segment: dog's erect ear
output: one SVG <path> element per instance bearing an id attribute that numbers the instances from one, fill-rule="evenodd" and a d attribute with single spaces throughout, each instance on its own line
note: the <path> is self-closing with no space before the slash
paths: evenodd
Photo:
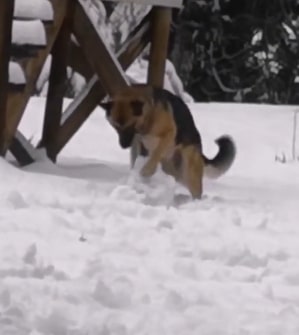
<path id="1" fill-rule="evenodd" d="M 107 116 L 109 116 L 113 105 L 113 102 L 111 101 L 107 101 L 109 102 L 102 102 L 99 104 L 101 108 L 102 107 L 105 111 Z"/>
<path id="2" fill-rule="evenodd" d="M 131 102 L 131 106 L 133 111 L 133 115 L 136 116 L 141 116 L 143 112 L 144 102 L 143 102 L 139 100 L 134 100 L 132 101 Z"/>

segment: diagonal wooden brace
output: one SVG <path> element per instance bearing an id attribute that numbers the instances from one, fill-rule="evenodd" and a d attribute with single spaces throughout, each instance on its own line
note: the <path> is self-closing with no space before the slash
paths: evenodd
<path id="1" fill-rule="evenodd" d="M 91 21 L 82 5 L 77 1 L 75 5 L 73 30 L 76 38 L 81 46 L 84 53 L 92 68 L 97 75 L 102 84 L 108 92 L 110 94 L 125 86 L 129 85 L 122 68 L 108 46 L 107 46 L 97 29 Z"/>

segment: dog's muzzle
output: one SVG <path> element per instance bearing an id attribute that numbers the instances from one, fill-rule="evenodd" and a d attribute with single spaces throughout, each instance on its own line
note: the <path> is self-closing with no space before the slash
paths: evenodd
<path id="1" fill-rule="evenodd" d="M 122 129 L 117 129 L 117 131 L 119 135 L 119 142 L 120 146 L 124 149 L 129 148 L 132 144 L 135 133 L 135 129 L 134 125 L 132 125 Z"/>

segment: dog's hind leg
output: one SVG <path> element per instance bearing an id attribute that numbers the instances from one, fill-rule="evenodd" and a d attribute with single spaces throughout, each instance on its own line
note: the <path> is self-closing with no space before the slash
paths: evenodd
<path id="1" fill-rule="evenodd" d="M 175 151 L 172 157 L 170 158 L 163 159 L 161 162 L 162 169 L 165 173 L 174 177 L 177 182 L 181 182 L 182 178 L 182 157 L 181 150 L 180 148 L 176 150 Z"/>
<path id="2" fill-rule="evenodd" d="M 193 199 L 201 199 L 203 190 L 202 183 L 204 166 L 204 162 L 202 157 L 199 153 L 197 148 L 191 145 L 183 148 L 182 153 L 182 181 L 185 187 L 187 187 L 192 196 Z"/>

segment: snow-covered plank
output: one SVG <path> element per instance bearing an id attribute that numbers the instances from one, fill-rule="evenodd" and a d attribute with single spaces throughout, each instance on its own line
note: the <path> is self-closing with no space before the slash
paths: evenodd
<path id="1" fill-rule="evenodd" d="M 144 5 L 162 6 L 167 7 L 176 7 L 178 8 L 182 6 L 182 0 L 107 0 L 105 1 L 109 1 L 121 3 L 134 3 Z"/>
<path id="2" fill-rule="evenodd" d="M 23 20 L 14 20 L 12 30 L 12 43 L 14 44 L 23 45 L 42 46 L 46 45 L 47 41 L 45 29 L 43 23 L 39 20 L 21 21 Z"/>
<path id="3" fill-rule="evenodd" d="M 9 64 L 9 83 L 16 85 L 19 85 L 26 84 L 26 80 L 25 75 L 22 68 L 18 63 L 10 61 Z"/>
<path id="4" fill-rule="evenodd" d="M 18 18 L 29 19 L 39 19 L 43 21 L 53 21 L 54 17 L 54 13 L 51 2 L 47 0 L 15 0 L 14 17 Z"/>

